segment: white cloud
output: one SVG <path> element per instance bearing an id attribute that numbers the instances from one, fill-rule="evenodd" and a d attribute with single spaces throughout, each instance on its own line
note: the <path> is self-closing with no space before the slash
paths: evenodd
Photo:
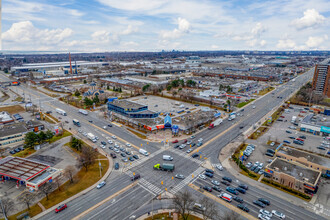
<path id="1" fill-rule="evenodd" d="M 62 29 L 39 29 L 35 27 L 34 26 L 31 21 L 21 21 L 23 22 L 19 22 L 12 24 L 11 28 L 3 34 L 2 39 L 5 41 L 21 44 L 20 43 L 28 44 L 29 43 L 36 43 L 36 42 L 41 45 L 48 45 L 57 44 L 69 37 L 73 34 L 72 30 L 68 28 Z"/>
<path id="2" fill-rule="evenodd" d="M 177 19 L 178 27 L 171 31 L 161 31 L 160 36 L 161 38 L 166 39 L 175 39 L 179 38 L 185 34 L 189 33 L 191 30 L 191 26 L 189 22 L 186 19 L 178 17 L 180 18 Z"/>
<path id="3" fill-rule="evenodd" d="M 120 32 L 120 35 L 129 35 L 135 33 L 139 31 L 138 28 L 131 26 L 133 25 L 128 25 L 128 27 L 124 30 Z"/>
<path id="4" fill-rule="evenodd" d="M 304 16 L 298 19 L 295 19 L 292 23 L 298 30 L 307 28 L 312 27 L 316 27 L 323 23 L 326 20 L 324 16 L 320 14 L 319 13 L 319 12 L 314 9 L 309 9 L 304 12 Z"/>
<path id="5" fill-rule="evenodd" d="M 266 43 L 266 41 L 260 39 L 262 34 L 267 30 L 259 21 L 251 30 L 250 32 L 247 32 L 239 34 L 231 34 L 226 36 L 231 37 L 232 40 L 237 41 L 245 41 L 246 45 L 247 45 L 250 47 L 261 46 L 261 47 L 265 45 Z"/>
<path id="6" fill-rule="evenodd" d="M 324 41 L 328 40 L 328 36 L 326 35 L 318 37 L 312 37 L 310 36 L 306 42 L 305 41 L 307 47 L 312 48 L 310 49 L 315 49 L 319 48 L 319 47 Z"/>
<path id="7" fill-rule="evenodd" d="M 260 37 L 261 34 L 265 32 L 266 32 L 266 28 L 259 22 L 259 24 L 258 22 L 254 28 L 252 28 L 251 32 L 253 36 L 258 37 Z"/>
<path id="8" fill-rule="evenodd" d="M 291 39 L 279 39 L 277 45 L 275 46 L 279 49 L 289 50 L 297 48 L 296 47 L 296 43 Z"/>

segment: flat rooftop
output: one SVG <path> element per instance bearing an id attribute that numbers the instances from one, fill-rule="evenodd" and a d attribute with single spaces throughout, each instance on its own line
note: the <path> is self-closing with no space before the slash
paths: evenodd
<path id="1" fill-rule="evenodd" d="M 12 125 L 5 126 L 1 129 L 0 130 L 0 138 L 3 137 L 5 137 L 16 134 L 26 132 L 28 131 L 25 126 L 24 126 L 20 124 L 14 124 Z"/>
<path id="2" fill-rule="evenodd" d="M 293 148 L 288 147 L 284 148 L 286 149 L 282 148 L 277 152 L 284 154 L 296 157 L 297 158 L 305 158 L 310 162 L 324 166 L 330 168 L 330 160 L 326 158 L 313 154 L 298 150 Z"/>
<path id="3" fill-rule="evenodd" d="M 276 168 L 280 169 L 276 172 L 281 172 L 289 175 L 294 177 L 299 180 L 311 183 L 313 185 L 315 185 L 321 173 L 320 171 L 316 171 L 305 167 L 298 164 L 292 163 L 282 159 L 276 158 L 268 167 L 274 170 Z"/>
<path id="4" fill-rule="evenodd" d="M 330 117 L 326 115 L 315 115 L 315 117 L 313 113 L 309 114 L 303 118 L 302 123 L 309 124 L 315 126 L 322 127 L 320 126 L 330 127 Z"/>
<path id="5" fill-rule="evenodd" d="M 115 100 L 112 102 L 110 103 L 112 104 L 119 107 L 124 108 L 130 108 L 137 109 L 145 106 L 146 105 L 142 105 L 138 103 L 126 100 Z"/>
<path id="6" fill-rule="evenodd" d="M 20 180 L 27 181 L 32 178 L 40 174 L 51 166 L 34 161 L 23 158 L 9 156 L 0 160 L 0 175 L 8 176 L 9 177 Z"/>

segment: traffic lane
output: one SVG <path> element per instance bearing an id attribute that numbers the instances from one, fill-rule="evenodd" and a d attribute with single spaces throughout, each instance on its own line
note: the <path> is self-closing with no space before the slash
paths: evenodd
<path id="1" fill-rule="evenodd" d="M 119 191 L 127 186 L 132 183 L 129 176 L 124 174 L 114 179 L 110 179 L 106 180 L 106 185 L 100 189 L 93 189 L 85 194 L 80 196 L 77 198 L 67 203 L 68 208 L 63 211 L 56 214 L 55 211 L 47 214 L 40 218 L 45 220 L 60 219 L 70 219 L 78 215 L 85 210 L 96 204 L 100 202 L 111 195 Z"/>
<path id="2" fill-rule="evenodd" d="M 121 194 L 117 196 L 111 200 L 94 209 L 89 213 L 81 218 L 82 219 L 90 220 L 91 219 L 126 219 L 129 214 L 133 212 L 145 203 L 146 203 L 154 197 L 153 195 L 149 193 L 141 187 L 137 185 Z"/>
<path id="3" fill-rule="evenodd" d="M 144 163 L 129 170 L 132 172 L 141 174 L 141 178 L 143 178 L 154 185 L 163 190 L 166 188 L 170 189 L 178 184 L 183 180 L 175 178 L 175 174 L 182 174 L 186 177 L 198 169 L 199 165 L 187 158 L 181 156 L 171 151 L 165 151 L 155 156 Z M 162 171 L 153 169 L 154 165 L 159 163 L 161 164 L 165 163 L 174 164 L 175 168 L 173 172 Z M 163 161 L 163 155 L 170 155 L 174 157 L 173 161 Z M 163 182 L 163 184 L 160 183 Z"/>
<path id="4" fill-rule="evenodd" d="M 262 191 L 255 187 L 251 187 L 250 185 L 246 184 L 249 188 L 245 194 L 239 193 L 239 197 L 243 198 L 245 203 L 249 204 L 251 206 L 255 206 L 259 210 L 260 208 L 254 205 L 253 201 L 259 198 L 264 198 L 270 201 L 272 205 L 266 207 L 266 209 L 275 210 L 279 211 L 285 214 L 287 218 L 296 219 L 300 217 L 300 214 L 304 214 L 304 215 L 309 217 L 309 219 L 320 219 L 323 218 L 302 208 L 294 205 L 290 203 L 272 195 L 264 191 Z M 218 180 L 219 182 L 223 179 L 221 178 L 225 176 L 232 178 L 233 181 L 230 184 L 231 187 L 237 188 L 241 182 L 235 179 L 234 177 L 225 175 L 215 172 L 214 177 L 203 180 L 199 178 L 195 183 L 201 186 L 207 185 L 212 187 L 213 185 L 210 180 Z M 225 192 L 234 196 L 232 193 L 226 191 L 226 186 L 224 184 L 220 183 L 220 187 L 224 193 Z M 269 190 L 273 190 L 270 187 Z M 299 212 L 298 214 L 297 216 L 297 212 Z M 215 193 L 219 194 L 218 192 Z M 287 195 L 290 196 L 292 195 Z"/>

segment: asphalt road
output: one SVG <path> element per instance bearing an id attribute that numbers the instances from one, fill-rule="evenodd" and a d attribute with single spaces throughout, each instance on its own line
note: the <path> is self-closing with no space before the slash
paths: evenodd
<path id="1" fill-rule="evenodd" d="M 69 208 L 59 214 L 51 213 L 46 215 L 41 219 L 65 219 L 72 218 L 118 191 L 122 189 L 131 183 L 129 176 L 135 173 L 141 173 L 141 179 L 138 185 L 116 197 L 111 202 L 107 202 L 86 215 L 85 218 L 90 219 L 125 219 L 134 214 L 144 214 L 141 210 L 148 210 L 143 205 L 147 203 L 153 197 L 166 189 L 170 192 L 175 193 L 191 187 L 185 186 L 190 182 L 194 181 L 203 170 L 199 165 L 205 157 L 209 158 L 213 164 L 219 163 L 218 158 L 219 153 L 222 148 L 239 136 L 249 127 L 254 125 L 269 112 L 274 108 L 282 103 L 297 88 L 304 84 L 312 75 L 312 70 L 296 78 L 292 86 L 284 85 L 254 102 L 255 109 L 250 105 L 244 108 L 244 116 L 238 117 L 233 121 L 229 121 L 225 120 L 221 125 L 211 130 L 204 130 L 196 135 L 196 139 L 203 138 L 205 143 L 211 139 L 215 138 L 210 144 L 200 150 L 203 157 L 200 159 L 192 159 L 189 155 L 184 152 L 188 149 L 180 150 L 171 148 L 165 149 L 161 144 L 153 143 L 148 144 L 144 141 L 118 127 L 114 126 L 106 131 L 101 128 L 109 123 L 91 112 L 88 116 L 80 115 L 77 108 L 68 105 L 37 91 L 22 85 L 18 87 L 18 92 L 31 95 L 32 102 L 39 105 L 39 100 L 44 111 L 52 110 L 55 115 L 55 108 L 60 108 L 66 111 L 68 115 L 65 117 L 61 116 L 63 121 L 68 120 L 69 124 L 66 127 L 70 126 L 73 130 L 72 119 L 77 118 L 82 124 L 81 129 L 87 132 L 91 132 L 99 137 L 98 146 L 101 140 L 105 141 L 112 136 L 108 132 L 122 138 L 121 145 L 127 142 L 140 147 L 141 145 L 151 153 L 150 157 L 146 157 L 139 155 L 140 159 L 130 164 L 126 164 L 125 169 L 121 169 L 113 172 L 107 180 L 107 185 L 99 190 L 93 190 L 67 204 Z M 321 217 L 314 214 L 292 204 L 270 195 L 250 185 L 248 193 L 243 198 L 250 204 L 252 200 L 261 195 L 268 197 L 271 202 L 273 207 L 298 220 L 302 213 L 312 219 L 321 219 Z M 158 163 L 163 163 L 162 154 L 168 154 L 174 156 L 175 171 L 172 173 L 161 171 L 153 170 L 152 166 Z M 172 179 L 175 174 L 184 174 L 185 180 Z M 195 184 L 205 184 L 198 179 Z M 223 175 L 231 176 L 228 172 L 223 171 Z M 254 210 L 256 209 L 253 204 L 248 206 Z M 221 132 L 225 132 L 221 137 L 217 137 Z M 105 151 L 110 154 L 110 150 L 106 147 Z M 137 207 L 140 211 L 134 213 Z M 120 154 L 116 160 L 120 160 Z M 243 125 L 243 129 L 238 128 Z M 223 209 L 224 207 L 216 203 Z M 91 119 L 93 123 L 88 122 Z M 271 95 L 274 91 L 275 95 Z M 279 96 L 283 98 L 276 98 Z"/>

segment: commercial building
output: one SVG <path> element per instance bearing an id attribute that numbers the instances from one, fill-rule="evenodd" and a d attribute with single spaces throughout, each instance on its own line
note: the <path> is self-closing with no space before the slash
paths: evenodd
<path id="1" fill-rule="evenodd" d="M 321 176 L 321 172 L 307 167 L 299 163 L 286 160 L 279 158 L 275 158 L 271 163 L 266 166 L 265 173 L 265 177 L 271 179 L 271 180 L 280 184 L 299 191 L 303 193 L 316 193 L 318 187 L 317 185 L 319 181 Z"/>
<path id="2" fill-rule="evenodd" d="M 0 146 L 1 148 L 6 147 L 10 147 L 17 146 L 24 143 L 25 134 L 28 132 L 27 128 L 21 124 L 13 124 L 15 125 L 4 126 L 4 127 L 0 129 Z"/>
<path id="3" fill-rule="evenodd" d="M 31 160 L 23 158 L 17 157 L 13 157 L 9 156 L 0 160 L 0 178 L 3 182 L 8 181 L 16 181 L 18 187 L 20 185 L 24 185 L 31 189 L 38 190 L 39 187 L 57 177 L 61 174 L 60 170 L 53 168 L 46 164 L 41 163 Z"/>
<path id="4" fill-rule="evenodd" d="M 245 81 L 231 85 L 230 87 L 232 88 L 232 92 L 237 93 L 241 93 L 249 91 L 257 87 L 258 83 L 258 82 L 251 80 L 247 80 L 249 81 Z"/>
<path id="5" fill-rule="evenodd" d="M 329 117 L 324 115 L 318 115 L 310 114 L 306 116 L 305 117 L 299 124 L 299 129 L 306 132 L 311 133 L 315 135 L 328 136 L 330 133 L 330 122 L 327 120 L 323 120 Z"/>
<path id="6" fill-rule="evenodd" d="M 309 168 L 314 169 L 318 171 L 320 171 L 324 174 L 328 172 L 330 172 L 330 159 L 313 154 L 302 151 L 294 148 L 286 147 L 282 147 L 277 150 L 276 155 L 279 158 L 285 159 L 285 160 L 297 162 Z"/>
<path id="7" fill-rule="evenodd" d="M 0 124 L 5 124 L 9 123 L 14 122 L 14 120 L 10 115 L 8 112 L 4 111 L 0 112 Z"/>
<path id="8" fill-rule="evenodd" d="M 31 131 L 36 132 L 40 132 L 38 131 L 44 130 L 45 127 L 44 126 L 41 122 L 37 121 L 33 121 L 32 120 L 28 121 L 24 124 L 26 124 L 25 126 L 29 132 Z"/>
<path id="9" fill-rule="evenodd" d="M 32 80 L 30 81 L 34 84 L 45 84 L 62 83 L 67 83 L 75 81 L 80 81 L 88 78 L 86 77 L 88 76 L 68 76 L 66 77 L 62 77 L 46 78 L 39 80 Z"/>
<path id="10" fill-rule="evenodd" d="M 328 61 L 330 60 L 328 60 L 316 65 L 315 68 L 312 86 L 313 90 L 316 94 L 322 94 L 326 96 L 330 97 L 330 64 Z"/>
<path id="11" fill-rule="evenodd" d="M 125 100 L 112 100 L 108 102 L 108 110 L 122 115 L 129 118 L 154 118 L 158 117 L 158 113 L 148 110 L 148 106 L 139 104 L 131 101 Z"/>

